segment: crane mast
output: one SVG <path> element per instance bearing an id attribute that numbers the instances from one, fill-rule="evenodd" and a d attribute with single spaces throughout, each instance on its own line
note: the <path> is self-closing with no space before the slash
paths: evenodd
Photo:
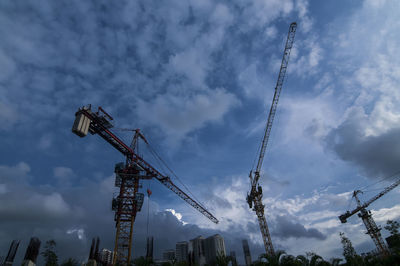
<path id="1" fill-rule="evenodd" d="M 400 183 L 400 179 L 394 183 L 387 187 L 382 191 L 364 203 L 361 202 L 358 197 L 358 194 L 363 192 L 359 190 L 353 191 L 353 196 L 357 203 L 357 207 L 353 210 L 345 213 L 339 216 L 339 218 L 342 223 L 346 223 L 348 218 L 358 212 L 359 212 L 358 216 L 361 218 L 367 230 L 367 234 L 371 237 L 376 246 L 379 253 L 383 256 L 389 255 L 388 249 L 382 237 L 380 232 L 381 228 L 378 227 L 375 222 L 370 211 L 366 209 L 369 205 L 398 186 Z"/>
<path id="2" fill-rule="evenodd" d="M 89 133 L 98 135 L 124 155 L 126 159 L 126 163 L 120 163 L 115 166 L 115 171 L 116 177 L 115 182 L 115 186 L 119 188 L 119 195 L 112 200 L 112 209 L 115 211 L 116 233 L 113 264 L 118 263 L 121 265 L 129 265 L 131 259 L 131 255 L 133 234 L 133 227 L 137 212 L 139 212 L 143 203 L 144 198 L 144 194 L 139 192 L 140 185 L 139 181 L 143 179 L 150 179 L 155 178 L 161 183 L 213 222 L 218 224 L 218 220 L 212 214 L 173 183 L 169 177 L 162 174 L 140 156 L 138 154 L 137 147 L 139 138 L 143 139 L 146 144 L 147 141 L 139 130 L 134 130 L 135 133 L 130 146 L 126 144 L 120 139 L 110 130 L 113 126 L 111 122 L 114 119 L 100 107 L 97 112 L 93 112 L 90 105 L 87 107 L 83 107 L 78 110 L 72 130 L 76 134 L 81 137 L 85 136 Z"/>
<path id="3" fill-rule="evenodd" d="M 256 169 L 251 171 L 249 175 L 251 186 L 251 190 L 247 197 L 247 201 L 251 209 L 254 204 L 253 209 L 257 215 L 262 236 L 265 248 L 267 254 L 273 255 L 274 251 L 268 227 L 264 213 L 264 206 L 262 203 L 262 198 L 263 196 L 261 187 L 258 183 L 260 177 L 260 173 L 269 138 L 277 108 L 278 103 L 284 80 L 289 60 L 291 50 L 293 45 L 297 24 L 295 21 L 290 25 L 279 73 L 275 89 L 274 95 L 269 114 L 263 138 L 257 164 Z"/>

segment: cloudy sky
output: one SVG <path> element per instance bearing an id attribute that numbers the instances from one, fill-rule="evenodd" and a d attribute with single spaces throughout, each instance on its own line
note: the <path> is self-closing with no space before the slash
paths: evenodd
<path id="1" fill-rule="evenodd" d="M 110 198 L 115 194 L 113 166 L 125 158 L 96 135 L 80 138 L 70 132 L 76 110 L 86 104 L 101 106 L 112 115 L 118 128 L 141 128 L 152 146 L 196 197 L 221 221 L 216 226 L 156 181 L 143 182 L 143 190 L 149 188 L 154 192 L 148 204 L 147 198 L 134 226 L 134 257 L 144 255 L 148 205 L 150 233 L 155 239 L 155 255 L 160 258 L 163 250 L 174 248 L 175 242 L 218 233 L 225 237 L 227 251 L 236 251 L 240 263 L 244 264 L 240 239 L 249 239 L 253 259 L 263 252 L 262 241 L 255 214 L 249 210 L 245 199 L 249 186 L 248 174 L 256 157 L 273 94 L 289 24 L 296 20 L 298 27 L 287 74 L 263 167 L 262 183 L 267 219 L 275 248 L 296 256 L 312 250 L 327 259 L 341 256 L 340 231 L 345 232 L 360 253 L 374 248 L 359 218 L 355 216 L 342 226 L 336 216 L 356 206 L 350 192 L 356 189 L 366 190 L 361 199 L 365 201 L 395 180 L 389 177 L 400 170 L 400 58 L 398 54 L 400 3 L 394 0 L 338 1 L 277 0 L 127 1 L 31 1 L 0 1 L 0 4 L 0 233 L 0 256 L 5 255 L 13 238 L 22 240 L 17 261 L 23 256 L 30 237 L 37 236 L 43 241 L 55 239 L 60 257 L 87 258 L 92 237 L 100 236 L 102 247 L 112 249 L 115 230 Z M 377 224 L 384 225 L 387 219 L 398 219 L 400 215 L 400 190 L 396 189 L 370 206 Z M 143 156 L 163 172 L 162 166 L 144 149 Z M 129 144 L 131 136 L 129 131 L 116 132 Z M 177 185 L 183 187 L 178 179 L 172 178 Z"/>

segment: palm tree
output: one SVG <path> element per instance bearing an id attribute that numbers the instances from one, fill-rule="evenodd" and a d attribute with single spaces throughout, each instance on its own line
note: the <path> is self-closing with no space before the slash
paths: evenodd
<path id="1" fill-rule="evenodd" d="M 267 265 L 274 266 L 279 266 L 280 264 L 280 260 L 282 256 L 282 255 L 286 254 L 286 252 L 282 250 L 278 250 L 275 254 L 272 255 L 268 254 L 263 254 L 259 256 L 259 260 L 263 259 L 264 257 L 265 261 L 266 259 Z"/>
<path id="2" fill-rule="evenodd" d="M 280 260 L 280 265 L 291 266 L 303 266 L 302 262 L 297 260 L 293 255 L 283 255 Z"/>
<path id="3" fill-rule="evenodd" d="M 310 265 L 310 261 L 309 260 L 306 256 L 302 255 L 298 255 L 296 258 L 296 262 L 297 261 L 301 262 L 301 265 L 304 266 L 308 266 Z"/>

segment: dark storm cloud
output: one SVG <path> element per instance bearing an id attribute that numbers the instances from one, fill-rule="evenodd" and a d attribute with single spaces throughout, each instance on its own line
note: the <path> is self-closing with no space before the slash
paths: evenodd
<path id="1" fill-rule="evenodd" d="M 357 165 L 370 177 L 386 177 L 400 171 L 400 128 L 393 128 L 381 134 L 375 135 L 365 136 L 365 119 L 362 111 L 353 111 L 349 118 L 338 127 L 332 130 L 326 138 L 326 142 L 329 148 L 333 150 L 341 159 L 351 162 Z"/>
<path id="2" fill-rule="evenodd" d="M 313 238 L 317 239 L 322 240 L 326 239 L 326 236 L 316 229 L 312 228 L 307 229 L 301 224 L 295 221 L 294 217 L 284 216 L 276 216 L 275 227 L 272 234 L 284 239 L 292 237 L 297 238 Z"/>

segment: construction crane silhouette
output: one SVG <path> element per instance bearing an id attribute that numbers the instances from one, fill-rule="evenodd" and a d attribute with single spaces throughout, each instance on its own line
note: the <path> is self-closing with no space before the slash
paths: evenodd
<path id="1" fill-rule="evenodd" d="M 380 232 L 381 228 L 377 226 L 372 216 L 371 211 L 366 209 L 369 205 L 387 193 L 392 190 L 400 184 L 400 179 L 394 183 L 387 187 L 382 191 L 378 194 L 369 200 L 362 204 L 358 197 L 359 192 L 360 194 L 363 191 L 357 190 L 353 192 L 353 196 L 357 203 L 357 208 L 351 211 L 347 211 L 347 212 L 339 216 L 339 218 L 342 223 L 346 223 L 348 218 L 358 212 L 359 212 L 358 216 L 361 218 L 367 230 L 366 234 L 370 235 L 377 248 L 378 252 L 383 256 L 387 256 L 389 253 L 388 247 L 386 245 L 382 237 Z"/>
<path id="2" fill-rule="evenodd" d="M 126 159 L 125 163 L 120 163 L 115 166 L 115 171 L 116 177 L 115 182 L 115 186 L 119 188 L 119 193 L 117 197 L 113 198 L 112 204 L 112 208 L 115 212 L 116 232 L 113 265 L 118 262 L 121 265 L 128 265 L 131 259 L 133 227 L 137 212 L 141 209 L 144 198 L 144 194 L 139 192 L 140 180 L 155 178 L 165 186 L 176 194 L 194 208 L 213 222 L 218 224 L 218 220 L 212 214 L 173 183 L 169 177 L 160 173 L 160 172 L 138 155 L 137 147 L 140 139 L 147 143 L 147 141 L 138 129 L 134 130 L 128 130 L 135 132 L 130 147 L 126 144 L 111 131 L 113 118 L 100 107 L 97 112 L 92 112 L 91 105 L 80 108 L 76 113 L 72 132 L 81 137 L 85 136 L 89 133 L 98 135 L 124 155 Z"/>
<path id="3" fill-rule="evenodd" d="M 297 26 L 296 22 L 290 23 L 290 25 L 285 47 L 282 60 L 279 74 L 275 89 L 274 95 L 268 118 L 263 139 L 261 145 L 258 161 L 256 168 L 251 170 L 249 176 L 251 185 L 251 189 L 247 196 L 247 200 L 250 209 L 253 208 L 257 215 L 262 236 L 265 248 L 267 254 L 273 255 L 274 251 L 268 227 L 264 213 L 264 207 L 262 200 L 263 195 L 261 186 L 259 184 L 260 173 L 265 153 L 273 122 L 276 112 L 277 106 L 289 60 L 290 54 L 293 44 Z"/>

